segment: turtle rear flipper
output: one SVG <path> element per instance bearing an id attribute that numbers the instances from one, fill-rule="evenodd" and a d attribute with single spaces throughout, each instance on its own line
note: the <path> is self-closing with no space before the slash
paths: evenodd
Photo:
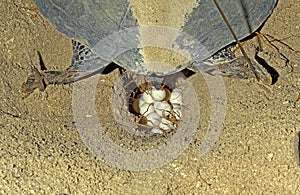
<path id="1" fill-rule="evenodd" d="M 36 89 L 39 88 L 40 91 L 44 91 L 46 87 L 46 84 L 44 80 L 43 76 L 38 70 L 35 66 L 32 65 L 31 68 L 31 73 L 28 77 L 26 81 L 26 82 L 23 83 L 21 88 L 23 95 L 25 98 L 30 94 Z"/>
<path id="2" fill-rule="evenodd" d="M 61 71 L 50 71 L 46 70 L 41 72 L 34 66 L 32 66 L 32 70 L 31 74 L 27 77 L 27 80 L 23 83 L 21 88 L 24 98 L 25 98 L 30 94 L 36 89 L 38 88 L 41 92 L 45 90 L 47 85 L 52 84 L 56 84 L 54 85 L 61 84 L 66 84 L 71 83 L 75 81 L 75 78 L 78 73 L 78 71 L 67 70 Z"/>
<path id="3" fill-rule="evenodd" d="M 221 75 L 225 76 L 241 78 L 243 79 L 256 78 L 257 75 L 259 79 L 259 80 L 266 84 L 272 84 L 272 77 L 268 71 L 263 67 L 259 65 L 252 60 L 251 63 L 254 69 L 255 73 L 253 71 L 247 64 L 247 60 L 243 57 L 240 57 L 230 62 L 223 64 L 218 65 L 218 68 L 221 74 Z"/>
<path id="4" fill-rule="evenodd" d="M 227 62 L 217 64 L 213 65 L 209 65 L 204 62 L 196 62 L 191 65 L 190 69 L 197 72 L 202 72 L 207 73 L 211 75 L 219 75 L 229 77 L 241 78 L 244 79 L 255 78 L 256 76 L 253 72 L 251 68 L 247 66 L 247 62 L 245 58 L 243 57 L 239 57 Z M 262 82 L 268 84 L 272 84 L 272 75 L 263 67 L 259 65 L 252 61 L 251 62 L 255 71 L 259 78 Z"/>
<path id="5" fill-rule="evenodd" d="M 87 69 L 94 65 L 99 66 L 99 57 L 95 54 L 87 47 L 83 44 L 77 41 L 72 40 L 73 50 L 73 56 L 71 64 L 67 69 L 68 70 L 59 71 L 47 70 L 42 60 L 41 54 L 38 52 L 41 68 L 40 72 L 35 66 L 31 65 L 31 72 L 26 81 L 22 85 L 22 93 L 25 98 L 30 94 L 36 89 L 39 88 L 40 91 L 44 91 L 47 85 L 52 84 L 56 85 L 61 84 L 66 84 L 74 82 L 76 75 L 79 80 L 79 72 L 81 72 L 77 70 L 82 70 Z M 31 60 L 28 61 L 32 64 Z"/>
<path id="6" fill-rule="evenodd" d="M 66 70 L 60 71 L 46 70 L 43 64 L 40 53 L 38 53 L 40 59 L 41 67 L 41 72 L 35 66 L 31 65 L 31 73 L 28 77 L 26 81 L 22 85 L 22 92 L 24 97 L 26 97 L 30 94 L 36 89 L 39 88 L 40 91 L 44 91 L 47 85 L 52 84 L 56 85 L 61 84 L 66 84 L 74 82 L 83 78 L 91 73 L 94 68 L 95 73 L 97 70 L 101 70 L 108 64 L 103 64 L 103 59 L 98 56 L 90 49 L 85 45 L 77 41 L 72 40 L 73 50 L 73 56 L 71 64 Z M 90 73 L 87 72 L 88 69 Z M 32 64 L 32 62 L 29 63 Z"/>

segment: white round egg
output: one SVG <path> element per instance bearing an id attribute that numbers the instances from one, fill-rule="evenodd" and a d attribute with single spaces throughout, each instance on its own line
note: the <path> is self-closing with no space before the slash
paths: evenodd
<path id="1" fill-rule="evenodd" d="M 177 104 L 181 105 L 182 103 L 182 90 L 179 88 L 175 88 L 171 93 L 170 98 L 170 102 L 173 104 Z"/>
<path id="2" fill-rule="evenodd" d="M 177 104 L 172 104 L 173 108 L 173 112 L 175 116 L 175 117 L 178 121 L 181 117 L 182 116 L 181 105 Z"/>
<path id="3" fill-rule="evenodd" d="M 147 90 L 141 94 L 140 100 L 141 100 L 150 104 L 151 103 L 153 103 L 155 101 L 152 96 L 151 93 L 151 91 L 149 90 Z"/>
<path id="4" fill-rule="evenodd" d="M 154 104 L 154 108 L 155 112 L 161 116 L 162 118 L 164 115 L 168 115 L 172 109 L 172 107 L 167 101 L 164 101 L 160 102 L 155 102 Z"/>
<path id="5" fill-rule="evenodd" d="M 151 104 L 147 104 L 149 103 L 144 102 L 144 104 L 140 105 L 139 108 L 140 114 L 144 115 L 145 116 L 153 112 L 154 112 L 154 106 Z"/>
<path id="6" fill-rule="evenodd" d="M 159 128 L 160 128 L 166 131 L 169 131 L 173 129 L 173 123 L 170 121 L 164 118 L 162 118 L 161 121 L 160 125 L 159 123 Z"/>
<path id="7" fill-rule="evenodd" d="M 163 89 L 159 89 L 157 90 L 156 88 L 152 88 L 151 91 L 152 98 L 157 101 L 162 101 L 166 96 L 166 91 Z"/>
<path id="8" fill-rule="evenodd" d="M 163 134 L 162 130 L 158 128 L 152 128 L 151 131 L 152 133 L 157 134 Z"/>
<path id="9" fill-rule="evenodd" d="M 157 113 L 153 112 L 151 113 L 150 113 L 147 115 L 146 116 L 148 122 L 147 123 L 148 126 L 152 127 L 156 127 L 160 124 L 161 120 L 161 118 Z"/>

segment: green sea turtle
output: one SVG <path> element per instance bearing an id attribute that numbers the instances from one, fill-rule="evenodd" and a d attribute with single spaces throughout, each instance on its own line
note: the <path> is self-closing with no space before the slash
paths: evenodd
<path id="1" fill-rule="evenodd" d="M 252 71 L 254 70 L 255 76 L 266 82 L 270 82 L 270 76 L 264 68 L 252 62 L 252 70 L 245 65 L 248 58 L 242 57 L 236 58 L 231 49 L 235 46 L 235 40 L 215 5 L 213 0 L 178 0 L 174 1 L 164 0 L 85 0 L 35 0 L 37 6 L 42 15 L 61 32 L 72 39 L 73 53 L 71 64 L 66 70 L 60 71 L 38 70 L 32 65 L 32 73 L 21 87 L 25 98 L 38 87 L 42 92 L 48 84 L 67 84 L 87 77 L 96 72 L 101 73 L 113 63 L 129 72 L 158 78 L 175 75 L 180 72 L 187 70 L 195 72 L 203 72 L 215 75 L 236 76 L 242 78 L 247 78 L 254 75 Z M 163 85 L 154 87 L 153 82 L 149 88 L 141 90 L 142 83 L 126 97 L 131 98 L 129 107 L 136 115 L 140 116 L 139 123 L 142 126 L 150 127 L 150 132 L 163 134 L 177 128 L 178 122 L 181 118 L 183 100 L 182 96 L 183 90 L 177 86 L 172 87 Z M 276 5 L 277 0 L 259 0 L 255 1 L 233 0 L 220 1 L 220 5 L 238 39 L 244 39 L 257 30 L 268 18 Z"/>
<path id="2" fill-rule="evenodd" d="M 235 41 L 215 6 L 212 0 L 193 0 L 187 1 L 181 0 L 177 1 L 121 0 L 112 1 L 104 0 L 74 0 L 70 1 L 64 0 L 35 0 L 37 6 L 42 15 L 61 32 L 72 39 L 73 49 L 73 58 L 70 66 L 65 71 L 51 71 L 47 70 L 39 72 L 33 67 L 34 72 L 21 87 L 25 97 L 37 88 L 44 89 L 47 84 L 64 84 L 72 82 L 85 76 L 90 72 L 101 71 L 113 62 L 126 70 L 145 75 L 169 75 L 187 69 L 197 72 L 206 72 L 211 74 L 234 75 L 241 77 L 248 77 L 250 70 L 244 67 L 245 58 L 236 58 L 231 49 Z M 245 1 L 241 0 L 229 0 L 227 1 L 220 1 L 220 5 L 237 35 L 240 40 L 250 35 L 260 27 L 270 15 L 278 0 Z M 262 67 L 252 63 L 262 80 L 268 80 L 269 76 Z"/>

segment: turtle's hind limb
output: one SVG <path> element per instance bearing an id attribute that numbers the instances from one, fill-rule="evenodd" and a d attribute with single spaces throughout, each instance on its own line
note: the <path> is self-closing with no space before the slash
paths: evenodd
<path id="1" fill-rule="evenodd" d="M 278 74 L 275 69 L 272 69 L 273 71 L 268 70 L 271 68 L 263 66 L 266 64 L 259 65 L 255 63 L 255 62 L 251 60 L 255 73 L 256 71 L 256 75 L 254 74 L 251 68 L 247 66 L 246 59 L 243 57 L 239 57 L 227 62 L 216 64 L 212 66 L 211 64 L 206 64 L 206 62 L 196 62 L 192 64 L 189 68 L 194 71 L 197 72 L 201 72 L 206 73 L 212 75 L 219 75 L 229 77 L 240 78 L 244 79 L 255 78 L 256 76 L 257 75 L 259 78 L 259 80 L 266 84 L 274 84 L 279 76 Z M 275 76 L 274 72 L 276 72 L 277 73 Z"/>
<path id="2" fill-rule="evenodd" d="M 52 84 L 56 85 L 61 84 L 66 84 L 75 82 L 75 78 L 78 73 L 78 71 L 69 70 L 59 71 L 49 71 L 45 70 L 40 72 L 36 67 L 32 65 L 31 68 L 31 72 L 27 79 L 22 85 L 21 90 L 24 98 L 28 97 L 34 90 L 38 88 L 41 92 L 45 90 L 47 85 Z"/>

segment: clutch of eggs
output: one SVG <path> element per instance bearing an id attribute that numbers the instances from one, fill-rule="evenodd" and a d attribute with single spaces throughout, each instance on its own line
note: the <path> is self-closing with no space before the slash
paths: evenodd
<path id="1" fill-rule="evenodd" d="M 182 102 L 182 89 L 176 88 L 171 91 L 167 88 L 157 89 L 153 86 L 151 88 L 146 90 L 139 96 L 134 103 L 135 105 L 134 107 L 135 111 L 141 114 L 144 119 L 139 122 L 150 128 L 152 133 L 157 134 L 163 134 L 171 131 L 177 129 L 178 125 L 178 121 L 180 120 L 182 114 L 181 110 Z"/>

